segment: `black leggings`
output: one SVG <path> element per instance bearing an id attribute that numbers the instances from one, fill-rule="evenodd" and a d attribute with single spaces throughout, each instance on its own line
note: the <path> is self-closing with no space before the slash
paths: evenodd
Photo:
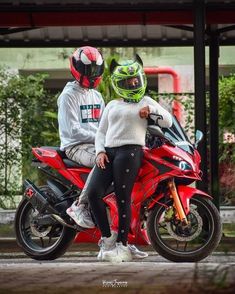
<path id="1" fill-rule="evenodd" d="M 107 189 L 113 180 L 114 183 L 114 188 L 118 207 L 119 221 L 118 235 L 117 242 L 121 242 L 126 246 L 130 226 L 131 216 L 131 192 L 140 167 L 142 162 L 143 155 L 142 146 L 136 145 L 126 145 L 120 147 L 110 148 L 106 148 L 106 152 L 110 162 L 106 164 L 106 169 L 101 169 L 96 166 L 89 184 L 87 188 L 87 193 L 90 205 L 96 221 L 101 231 L 102 237 L 109 237 L 111 234 L 105 204 L 102 198 L 104 197 Z"/>

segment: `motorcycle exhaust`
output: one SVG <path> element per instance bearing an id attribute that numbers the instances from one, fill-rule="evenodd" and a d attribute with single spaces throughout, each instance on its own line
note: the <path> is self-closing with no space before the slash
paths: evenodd
<path id="1" fill-rule="evenodd" d="M 60 215 L 60 212 L 56 210 L 53 206 L 51 206 L 47 199 L 47 198 L 44 193 L 37 188 L 31 181 L 27 179 L 24 182 L 25 191 L 24 194 L 27 199 L 32 205 L 35 209 L 36 209 L 41 213 L 49 212 L 53 218 L 61 224 L 68 227 L 74 228 L 74 226 L 69 224 L 65 221 L 63 219 Z"/>
<path id="2" fill-rule="evenodd" d="M 56 220 L 61 224 L 64 226 L 66 226 L 74 229 L 74 225 L 71 225 L 67 223 L 57 214 L 52 214 L 52 217 Z"/>
<path id="3" fill-rule="evenodd" d="M 45 211 L 48 211 L 50 213 L 55 214 L 59 214 L 59 212 L 52 207 L 49 203 L 46 196 L 45 196 L 43 192 L 38 189 L 31 181 L 27 179 L 24 182 L 25 191 L 24 194 L 27 199 L 32 205 L 35 209 L 36 209 L 41 213 L 45 213 Z"/>

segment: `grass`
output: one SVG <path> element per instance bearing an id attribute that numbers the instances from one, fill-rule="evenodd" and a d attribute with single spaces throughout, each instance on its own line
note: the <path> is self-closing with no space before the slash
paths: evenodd
<path id="1" fill-rule="evenodd" d="M 14 226 L 14 224 L 12 223 L 10 224 L 0 224 L 0 237 L 15 237 Z"/>
<path id="2" fill-rule="evenodd" d="M 226 223 L 224 224 L 223 225 L 223 232 L 224 236 L 229 237 L 235 237 L 235 223 Z"/>

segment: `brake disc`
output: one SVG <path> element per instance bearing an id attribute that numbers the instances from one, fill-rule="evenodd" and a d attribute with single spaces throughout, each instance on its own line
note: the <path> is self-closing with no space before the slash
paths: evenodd
<path id="1" fill-rule="evenodd" d="M 175 239 L 179 241 L 184 241 L 188 242 L 193 240 L 200 235 L 200 234 L 202 230 L 203 222 L 201 217 L 197 211 L 197 210 L 191 207 L 190 208 L 190 215 L 193 215 L 197 221 L 197 227 L 196 231 L 192 234 L 188 236 L 183 236 L 178 234 L 173 228 L 173 226 L 171 222 L 166 222 L 166 227 L 169 234 Z"/>
<path id="2" fill-rule="evenodd" d="M 50 226 L 46 228 L 43 229 L 43 231 L 39 231 L 39 229 L 34 225 L 32 224 L 30 225 L 31 231 L 35 236 L 40 237 L 44 237 L 50 232 L 52 227 Z"/>
<path id="3" fill-rule="evenodd" d="M 44 228 L 37 226 L 39 225 L 35 224 L 33 220 L 36 219 L 36 218 L 39 213 L 36 209 L 32 214 L 32 218 L 30 222 L 30 227 L 32 234 L 36 236 L 37 237 L 44 237 L 51 231 L 52 227 L 53 226 L 42 227 Z"/>

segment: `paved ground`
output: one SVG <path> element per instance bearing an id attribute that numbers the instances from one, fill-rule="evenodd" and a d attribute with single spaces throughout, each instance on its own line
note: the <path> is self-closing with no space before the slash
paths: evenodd
<path id="1" fill-rule="evenodd" d="M 69 252 L 62 258 L 55 261 L 47 262 L 38 262 L 26 257 L 16 245 L 14 234 L 9 234 L 9 227 L 5 233 L 4 229 L 0 231 L 0 294 L 69 294 L 96 294 L 105 293 L 117 294 L 121 293 L 140 294 L 194 294 L 198 293 L 217 294 L 235 294 L 235 238 L 223 237 L 221 243 L 214 254 L 206 259 L 199 263 L 176 263 L 170 262 L 157 255 L 150 246 L 146 247 L 139 247 L 140 249 L 149 251 L 149 257 L 141 262 L 137 261 L 115 265 L 108 263 L 96 262 L 97 244 L 74 244 L 69 248 Z"/>
<path id="2" fill-rule="evenodd" d="M 143 250 L 148 251 L 149 257 L 141 262 L 136 261 L 119 265 L 113 265 L 109 263 L 96 262 L 97 248 L 97 244 L 73 244 L 63 258 L 48 262 L 38 262 L 26 257 L 19 247 L 16 244 L 15 238 L 0 238 L 0 294 L 10 294 L 14 293 L 31 294 L 55 294 L 76 294 L 110 293 L 151 294 L 162 294 L 175 293 L 184 294 L 207 293 L 230 294 L 235 293 L 235 243 L 234 238 L 225 238 L 214 254 L 201 262 L 197 264 L 193 263 L 176 263 L 170 262 L 161 257 L 149 246 L 145 247 L 137 246 Z"/>
<path id="3" fill-rule="evenodd" d="M 173 263 L 166 260 L 161 257 L 154 252 L 149 252 L 150 256 L 146 259 L 140 262 L 136 261 L 120 264 L 112 264 L 105 262 L 96 262 L 96 256 L 97 252 L 93 251 L 89 252 L 83 251 L 78 252 L 69 252 L 65 256 L 54 261 L 46 262 L 38 262 L 28 258 L 22 253 L 0 253 L 0 294 L 23 293 L 31 293 L 35 294 L 42 293 L 56 294 L 75 293 L 83 294 L 102 293 L 139 293 L 137 294 L 174 293 L 179 292 L 180 294 L 187 293 L 235 293 L 235 254 L 226 254 L 217 252 L 200 263 Z"/>

